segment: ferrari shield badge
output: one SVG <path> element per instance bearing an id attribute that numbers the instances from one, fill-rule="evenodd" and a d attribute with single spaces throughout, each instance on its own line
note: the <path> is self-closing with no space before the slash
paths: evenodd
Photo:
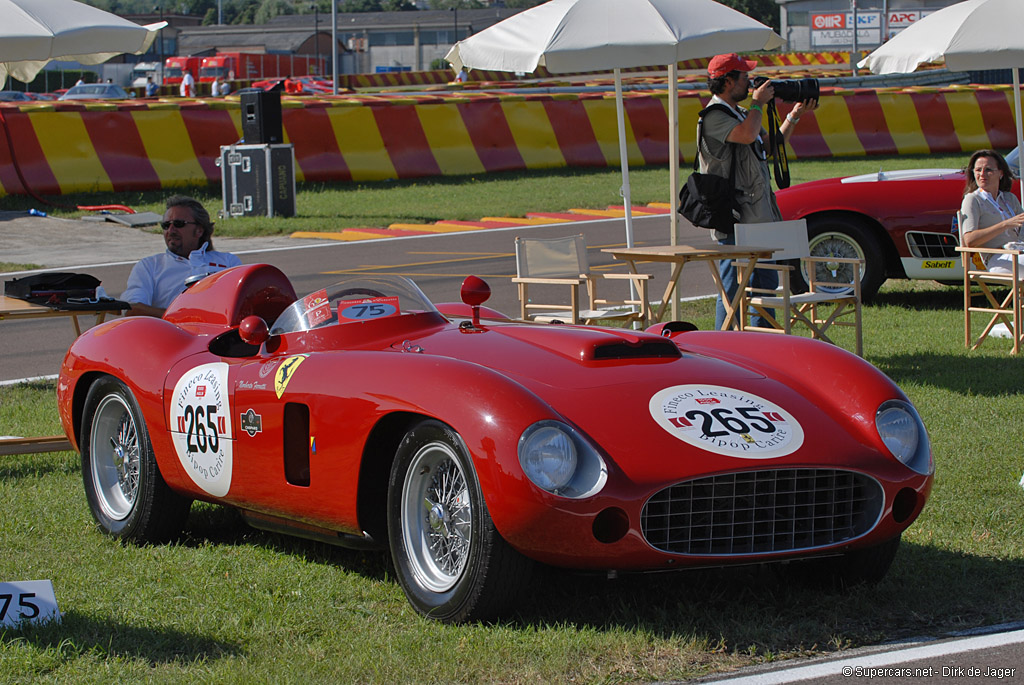
<path id="1" fill-rule="evenodd" d="M 275 380 L 275 389 L 278 400 L 282 397 L 296 370 L 301 363 L 305 360 L 308 355 L 303 354 L 289 357 L 282 362 L 276 373 Z"/>
<path id="2" fill-rule="evenodd" d="M 226 363 L 216 362 L 192 368 L 178 380 L 174 390 L 170 412 L 170 422 L 174 447 L 182 466 L 194 483 L 210 495 L 224 497 L 230 489 L 232 469 L 232 424 L 227 387 L 228 367 Z"/>
<path id="3" fill-rule="evenodd" d="M 781 457 L 796 451 L 802 444 L 804 437 L 802 428 L 792 415 L 768 400 L 744 391 L 720 386 L 694 384 L 675 386 L 660 391 L 651 398 L 649 408 L 652 417 L 665 430 L 675 437 L 689 444 L 711 452 L 728 456 L 751 459 L 765 459 Z"/>

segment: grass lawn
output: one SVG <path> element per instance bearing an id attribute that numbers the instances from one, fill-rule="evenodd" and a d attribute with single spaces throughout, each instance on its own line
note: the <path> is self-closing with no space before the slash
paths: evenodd
<path id="1" fill-rule="evenodd" d="M 1024 492 L 1018 485 L 1024 466 L 1019 436 L 1024 435 L 1024 359 L 1009 355 L 1009 341 L 993 340 L 974 353 L 963 349 L 961 290 L 924 282 L 888 282 L 864 314 L 865 356 L 903 387 L 922 414 L 931 436 L 937 471 L 932 495 L 920 519 L 908 530 L 891 571 L 879 585 L 843 593 L 788 585 L 776 570 L 757 568 L 603 579 L 550 572 L 513 617 L 494 625 L 443 626 L 421 618 L 408 606 L 384 555 L 342 550 L 249 529 L 232 510 L 210 505 L 194 505 L 185 538 L 170 546 L 128 547 L 101 535 L 93 526 L 83 491 L 77 454 L 65 453 L 0 457 L 0 580 L 52 579 L 64 619 L 62 624 L 0 633 L 0 682 L 490 682 L 513 683 L 562 682 L 611 683 L 691 678 L 761 662 L 797 658 L 905 637 L 931 635 L 1024 619 Z M 0 434 L 40 435 L 59 432 L 52 383 L 0 388 Z M 711 300 L 684 303 L 684 317 L 706 330 L 712 323 Z"/>

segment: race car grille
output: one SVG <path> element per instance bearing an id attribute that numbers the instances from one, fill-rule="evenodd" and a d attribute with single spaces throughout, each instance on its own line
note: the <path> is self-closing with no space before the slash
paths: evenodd
<path id="1" fill-rule="evenodd" d="M 718 475 L 679 483 L 656 493 L 643 508 L 641 522 L 644 537 L 653 547 L 666 552 L 693 555 L 740 555 L 765 554 L 829 546 L 857 537 L 870 530 L 878 519 L 885 498 L 881 486 L 869 476 L 846 471 L 823 469 L 781 469 Z"/>
<path id="2" fill-rule="evenodd" d="M 957 237 L 951 233 L 918 232 L 912 231 L 906 233 L 906 238 L 911 255 L 916 258 L 931 259 L 943 258 L 948 259 L 958 258 L 955 248 L 959 245 Z"/>

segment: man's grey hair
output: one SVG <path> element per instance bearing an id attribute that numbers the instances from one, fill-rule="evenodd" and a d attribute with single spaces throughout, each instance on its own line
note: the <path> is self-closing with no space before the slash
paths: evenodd
<path id="1" fill-rule="evenodd" d="M 186 196 L 176 195 L 166 199 L 166 208 L 169 209 L 173 207 L 186 207 L 191 211 L 193 218 L 203 229 L 203 234 L 200 239 L 200 245 L 205 242 L 208 250 L 213 250 L 212 236 L 214 228 L 214 224 L 208 212 L 202 204 L 194 198 Z"/>

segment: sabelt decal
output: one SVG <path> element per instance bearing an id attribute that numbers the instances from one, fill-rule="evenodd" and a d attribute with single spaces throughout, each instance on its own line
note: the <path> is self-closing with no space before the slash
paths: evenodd
<path id="1" fill-rule="evenodd" d="M 278 369 L 275 378 L 275 390 L 278 400 L 282 397 L 296 370 L 308 355 L 303 354 L 292 356 L 284 360 Z"/>
<path id="2" fill-rule="evenodd" d="M 922 269 L 950 269 L 954 267 L 954 260 L 926 260 L 922 262 Z"/>
<path id="3" fill-rule="evenodd" d="M 173 392 L 170 419 L 173 443 L 180 462 L 192 481 L 204 491 L 214 496 L 223 497 L 229 492 L 232 472 L 232 416 L 227 389 L 229 366 L 221 361 L 196 367 L 186 372 L 178 381 Z"/>
<path id="4" fill-rule="evenodd" d="M 792 415 L 768 400 L 744 391 L 720 386 L 694 384 L 676 386 L 662 390 L 650 398 L 649 409 L 652 417 L 664 429 L 678 439 L 707 451 L 728 456 L 750 459 L 765 459 L 781 457 L 796 451 L 802 444 L 804 437 L 802 429 Z"/>

